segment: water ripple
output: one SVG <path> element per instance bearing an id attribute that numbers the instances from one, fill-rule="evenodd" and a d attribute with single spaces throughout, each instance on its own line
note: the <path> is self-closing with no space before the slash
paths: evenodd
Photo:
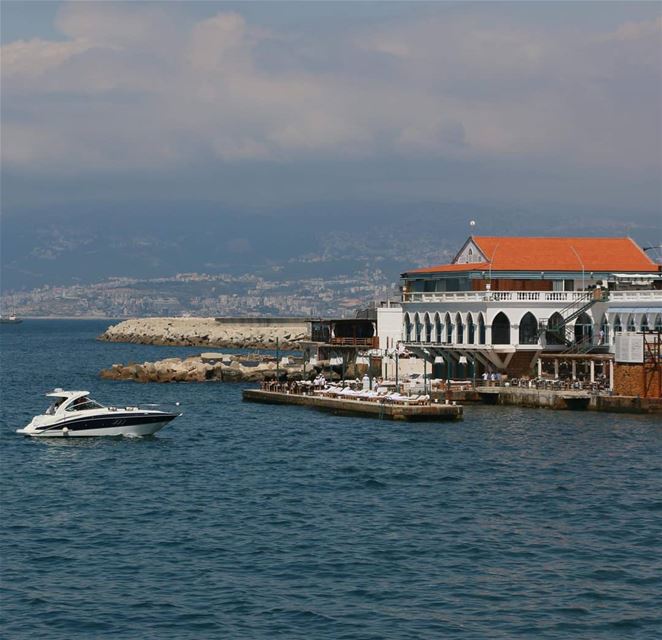
<path id="1" fill-rule="evenodd" d="M 19 334 L 0 333 L 3 363 L 0 373 L 3 413 L 0 421 L 2 516 L 0 527 L 2 635 L 9 638 L 265 638 L 308 639 L 652 638 L 659 636 L 661 571 L 660 485 L 662 426 L 649 417 L 470 407 L 462 424 L 405 425 L 337 417 L 291 407 L 279 408 L 241 403 L 240 386 L 219 384 L 146 386 L 99 380 L 96 371 L 114 362 L 164 357 L 162 348 L 100 344 L 93 339 L 104 327 L 97 323 L 24 323 Z M 29 420 L 43 390 L 55 386 L 84 387 L 108 402 L 182 400 L 185 414 L 155 438 L 37 441 L 18 438 L 12 430 Z M 47 361 L 62 363 L 55 377 L 42 363 Z"/>

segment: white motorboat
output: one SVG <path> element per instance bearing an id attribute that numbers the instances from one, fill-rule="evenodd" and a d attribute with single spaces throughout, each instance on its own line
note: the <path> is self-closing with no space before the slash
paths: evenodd
<path id="1" fill-rule="evenodd" d="M 68 391 L 56 389 L 46 395 L 54 400 L 44 414 L 35 416 L 29 424 L 16 432 L 25 436 L 42 437 L 120 436 L 127 435 L 139 436 L 152 435 L 181 414 L 132 406 L 122 408 L 102 405 L 89 397 L 89 391 Z"/>

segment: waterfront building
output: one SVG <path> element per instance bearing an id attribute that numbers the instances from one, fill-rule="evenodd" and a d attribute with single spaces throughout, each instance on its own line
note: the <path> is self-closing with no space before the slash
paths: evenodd
<path id="1" fill-rule="evenodd" d="M 511 377 L 534 376 L 547 372 L 556 377 L 563 375 L 592 381 L 602 375 L 614 385 L 614 354 L 622 337 L 641 334 L 647 342 L 662 331 L 662 266 L 656 263 L 631 238 L 544 238 L 472 236 L 468 238 L 451 263 L 410 270 L 402 274 L 402 341 L 407 350 L 431 364 L 436 377 L 474 377 L 485 372 L 501 373 Z"/>
<path id="2" fill-rule="evenodd" d="M 320 319 L 311 321 L 310 340 L 301 341 L 304 361 L 312 366 L 322 366 L 334 368 L 343 379 L 348 373 L 353 377 L 359 372 L 369 371 L 371 375 L 379 375 L 380 361 L 371 355 L 379 345 L 379 339 L 377 335 L 377 317 L 374 308 L 358 313 L 356 318 Z"/>

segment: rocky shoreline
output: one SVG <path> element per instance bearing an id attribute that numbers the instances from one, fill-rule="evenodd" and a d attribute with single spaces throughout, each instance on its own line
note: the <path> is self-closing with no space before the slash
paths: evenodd
<path id="1" fill-rule="evenodd" d="M 309 367 L 304 373 L 303 363 L 284 357 L 278 365 L 273 357 L 261 355 L 228 354 L 216 353 L 205 353 L 185 358 L 169 358 L 154 362 L 119 364 L 113 364 L 111 368 L 102 370 L 99 375 L 105 379 L 168 383 L 169 382 L 237 382 L 269 380 L 277 377 L 290 381 L 313 377 L 317 371 Z M 330 378 L 335 376 L 330 374 Z"/>
<path id="2" fill-rule="evenodd" d="M 123 321 L 108 328 L 98 339 L 102 341 L 157 345 L 188 346 L 207 346 L 232 348 L 275 349 L 277 342 L 280 349 L 298 349 L 301 341 L 309 337 L 309 329 L 306 320 L 252 319 L 178 318 L 137 318 Z"/>

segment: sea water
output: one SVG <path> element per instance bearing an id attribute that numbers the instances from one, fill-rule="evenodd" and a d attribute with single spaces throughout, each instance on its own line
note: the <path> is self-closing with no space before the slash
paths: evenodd
<path id="1" fill-rule="evenodd" d="M 322 638 L 326 639 L 435 638 L 656 638 L 661 636 L 662 426 L 658 417 L 467 406 L 463 422 L 406 424 L 326 415 L 305 408 L 241 403 L 241 384 L 143 384 L 100 380 L 98 371 L 116 362 L 141 361 L 198 353 L 200 349 L 111 344 L 94 340 L 108 324 L 94 321 L 28 321 L 0 327 L 2 408 L 0 422 L 2 507 L 0 549 L 2 576 L 0 636 L 7 638 Z M 55 387 L 87 390 L 104 403 L 181 402 L 184 414 L 152 438 L 30 440 L 14 433 L 48 404 L 41 394 Z"/>

